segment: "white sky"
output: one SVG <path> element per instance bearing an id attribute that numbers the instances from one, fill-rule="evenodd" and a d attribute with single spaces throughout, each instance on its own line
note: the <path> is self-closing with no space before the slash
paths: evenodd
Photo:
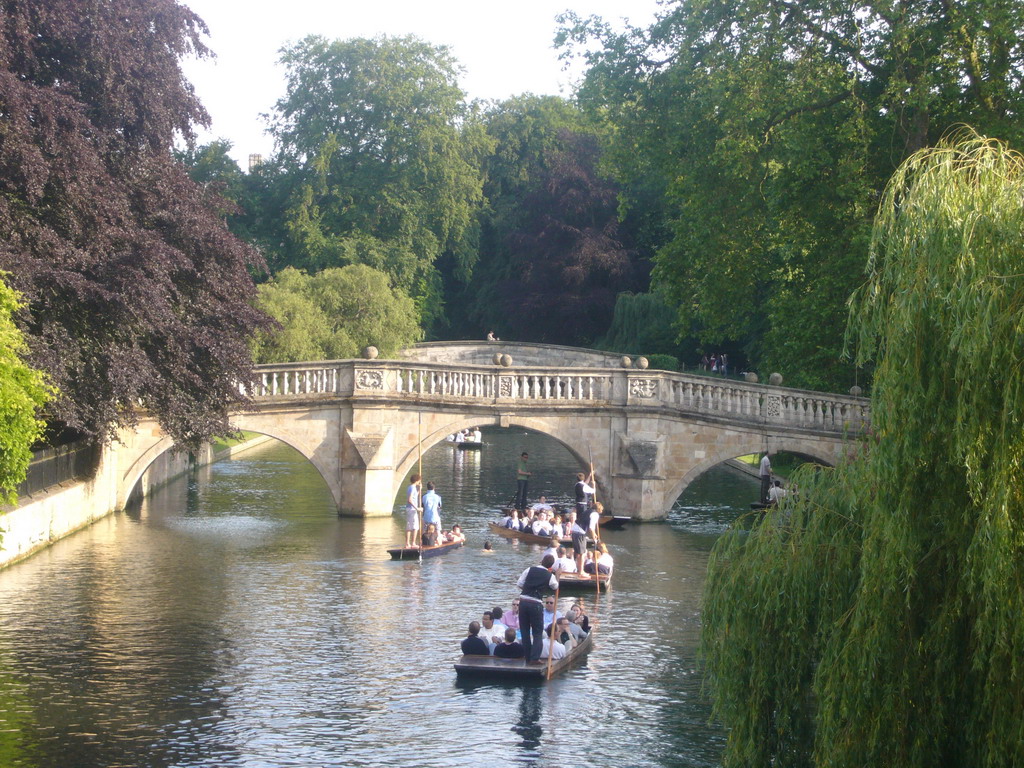
<path id="1" fill-rule="evenodd" d="M 269 113 L 284 89 L 283 69 L 277 64 L 279 48 L 313 33 L 332 39 L 413 34 L 431 43 L 449 46 L 465 71 L 459 82 L 470 98 L 501 99 L 526 92 L 568 96 L 580 72 L 565 72 L 552 43 L 556 30 L 555 16 L 569 8 L 584 17 L 595 13 L 619 28 L 624 17 L 637 26 L 648 26 L 658 8 L 660 0 L 522 0 L 506 4 L 482 0 L 277 0 L 183 0 L 211 29 L 207 45 L 216 55 L 216 60 L 186 60 L 184 70 L 212 118 L 212 128 L 198 137 L 201 144 L 222 137 L 234 143 L 232 155 L 245 171 L 249 153 L 270 154 L 274 143 L 265 133 L 260 113 Z"/>

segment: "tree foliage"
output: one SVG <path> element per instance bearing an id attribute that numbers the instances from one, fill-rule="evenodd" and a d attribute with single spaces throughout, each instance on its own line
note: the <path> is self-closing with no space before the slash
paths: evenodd
<path id="1" fill-rule="evenodd" d="M 473 242 L 476 211 L 482 201 L 482 159 L 490 145 L 457 84 L 457 65 L 446 47 L 433 46 L 414 37 L 362 39 L 331 42 L 313 35 L 282 52 L 287 74 L 287 93 L 277 104 L 273 130 L 282 150 L 282 159 L 296 180 L 285 215 L 286 248 L 275 256 L 274 267 L 292 265 L 311 272 L 351 264 L 366 264 L 387 273 L 394 284 L 413 296 L 427 325 L 441 315 L 441 285 L 435 262 L 446 253 L 455 261 L 454 274 L 467 278 L 477 255 Z"/>
<path id="2" fill-rule="evenodd" d="M 485 191 L 489 205 L 481 216 L 480 264 L 467 293 L 470 316 L 478 328 L 492 328 L 504 336 L 524 340 L 572 344 L 591 343 L 606 330 L 617 292 L 645 286 L 646 275 L 627 229 L 618 222 L 616 188 L 600 171 L 601 147 L 597 135 L 585 127 L 577 109 L 561 98 L 525 95 L 495 105 L 485 116 L 488 131 L 496 146 L 489 159 Z"/>
<path id="3" fill-rule="evenodd" d="M 1024 158 L 997 142 L 962 134 L 907 159 L 886 188 L 872 238 L 868 280 L 854 297 L 851 330 L 862 360 L 878 360 L 872 406 L 874 433 L 863 454 L 801 482 L 801 500 L 771 512 L 748 533 L 735 529 L 721 539 L 713 553 L 705 595 L 703 645 L 716 711 L 730 729 L 726 765 L 930 766 L 957 765 L 985 768 L 1024 764 L 1024 622 L 1024 303 L 1020 256 L 1024 249 Z"/>
<path id="4" fill-rule="evenodd" d="M 698 329 L 704 342 L 745 341 L 745 351 L 759 368 L 783 370 L 791 383 L 818 387 L 847 385 L 854 372 L 840 361 L 846 299 L 859 281 L 866 258 L 871 218 L 883 186 L 901 161 L 961 120 L 1016 144 L 1021 137 L 1024 6 L 1005 0 L 973 0 L 836 3 L 819 0 L 698 0 L 667 4 L 661 19 L 649 29 L 613 33 L 599 21 L 565 17 L 562 40 L 571 47 L 601 42 L 580 93 L 580 102 L 612 124 L 611 162 L 624 189 L 625 206 L 646 216 L 642 237 L 660 248 L 652 281 L 677 307 L 680 330 Z"/>
<path id="5" fill-rule="evenodd" d="M 27 347 L 23 335 L 14 322 L 13 315 L 23 306 L 18 295 L 0 279 L 0 503 L 16 503 L 16 487 L 24 480 L 32 456 L 31 447 L 43 434 L 44 424 L 37 413 L 53 394 L 42 373 L 29 367 L 25 362 Z"/>
<path id="6" fill-rule="evenodd" d="M 16 0 L 5 4 L 0 39 L 0 265 L 29 303 L 21 326 L 28 340 L 31 363 L 45 371 L 59 391 L 47 410 L 48 417 L 96 437 L 110 437 L 119 425 L 132 424 L 137 406 L 148 408 L 179 443 L 190 445 L 227 428 L 226 408 L 239 400 L 237 382 L 247 379 L 251 366 L 247 337 L 266 321 L 249 303 L 255 291 L 247 270 L 260 262 L 255 253 L 229 234 L 220 216 L 224 202 L 198 187 L 171 155 L 175 136 L 192 138 L 192 125 L 207 118 L 177 63 L 182 54 L 204 55 L 202 21 L 174 0 L 56 0 L 44 3 Z"/>
<path id="7" fill-rule="evenodd" d="M 384 357 L 393 356 L 400 349 L 410 346 L 422 338 L 417 311 L 411 298 L 401 289 L 390 287 L 387 276 L 375 269 L 362 264 L 328 269 L 309 275 L 291 267 L 284 269 L 270 281 L 259 286 L 259 306 L 281 324 L 280 330 L 260 333 L 255 342 L 255 357 L 262 363 L 351 358 L 357 357 L 365 346 L 376 346 Z"/>
<path id="8" fill-rule="evenodd" d="M 679 351 L 679 345 L 676 340 L 677 334 L 673 331 L 674 319 L 674 310 L 656 294 L 623 292 L 618 295 L 614 307 L 611 323 L 606 336 L 599 344 L 600 348 L 631 354 L 658 354 L 675 356 Z"/>

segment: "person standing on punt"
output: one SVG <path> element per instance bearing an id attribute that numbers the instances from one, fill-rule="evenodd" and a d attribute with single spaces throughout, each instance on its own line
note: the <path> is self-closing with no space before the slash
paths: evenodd
<path id="1" fill-rule="evenodd" d="M 527 662 L 538 662 L 541 656 L 544 627 L 544 602 L 543 593 L 545 589 L 558 590 L 558 581 L 552 572 L 554 557 L 550 555 L 544 555 L 539 566 L 533 566 L 523 571 L 517 582 L 517 586 L 522 590 L 519 609 L 520 629 L 525 655 Z"/>
<path id="2" fill-rule="evenodd" d="M 435 487 L 433 482 L 428 482 L 426 487 L 427 489 L 422 498 L 423 516 L 423 521 L 424 527 L 432 523 L 435 525 L 438 532 L 443 530 L 440 517 L 440 510 L 442 506 L 442 502 L 441 498 L 435 491 Z"/>
<path id="3" fill-rule="evenodd" d="M 591 484 L 594 480 L 593 475 L 586 479 L 583 473 L 577 473 L 577 481 L 575 485 L 575 497 L 576 511 L 578 516 L 584 515 L 587 509 L 590 500 L 597 491 Z"/>
<path id="4" fill-rule="evenodd" d="M 760 462 L 759 469 L 759 473 L 761 485 L 759 502 L 763 503 L 768 503 L 768 496 L 771 485 L 772 468 L 768 452 L 765 453 Z"/>
<path id="5" fill-rule="evenodd" d="M 406 516 L 406 549 L 417 545 L 416 540 L 420 525 L 419 520 L 419 513 L 423 510 L 420 506 L 420 484 L 421 476 L 418 474 L 413 474 L 410 480 L 410 484 L 407 491 Z"/>
<path id="6" fill-rule="evenodd" d="M 529 479 L 532 474 L 528 469 L 528 453 L 524 451 L 521 454 L 517 467 L 517 477 L 516 508 L 523 511 L 526 507 L 526 503 Z"/>

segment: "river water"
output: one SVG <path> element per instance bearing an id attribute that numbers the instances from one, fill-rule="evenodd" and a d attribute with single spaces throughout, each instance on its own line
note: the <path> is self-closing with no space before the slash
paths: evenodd
<path id="1" fill-rule="evenodd" d="M 0 767 L 73 768 L 224 766 L 710 766 L 718 763 L 725 733 L 710 721 L 697 664 L 699 602 L 709 550 L 716 538 L 757 494 L 756 481 L 724 467 L 705 474 L 678 500 L 666 524 L 639 525 L 604 535 L 617 562 L 612 593 L 585 599 L 599 626 L 587 664 L 544 685 L 457 682 L 452 666 L 468 623 L 494 604 L 508 608 L 518 573 L 538 559 L 540 549 L 493 538 L 494 553 L 483 552 L 491 509 L 509 500 L 515 488 L 515 459 L 523 449 L 530 452 L 531 494 L 568 499 L 579 467 L 561 445 L 539 434 L 497 429 L 487 431 L 481 453 L 458 452 L 442 444 L 423 455 L 424 476 L 439 485 L 445 526 L 458 521 L 470 537 L 466 549 L 424 562 L 390 562 L 384 549 L 403 539 L 403 516 L 373 520 L 339 519 L 321 477 L 300 455 L 279 443 L 261 447 L 166 486 L 133 510 L 109 517 L 0 574 Z"/>

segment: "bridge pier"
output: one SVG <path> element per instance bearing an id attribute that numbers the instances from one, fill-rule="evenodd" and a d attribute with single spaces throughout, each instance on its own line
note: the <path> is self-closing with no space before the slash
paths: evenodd
<path id="1" fill-rule="evenodd" d="M 345 426 L 340 461 L 340 489 L 338 511 L 341 516 L 366 517 L 390 516 L 393 512 L 393 504 L 395 496 L 395 477 L 394 456 L 395 450 L 394 431 L 384 427 L 362 424 L 358 431 Z"/>

